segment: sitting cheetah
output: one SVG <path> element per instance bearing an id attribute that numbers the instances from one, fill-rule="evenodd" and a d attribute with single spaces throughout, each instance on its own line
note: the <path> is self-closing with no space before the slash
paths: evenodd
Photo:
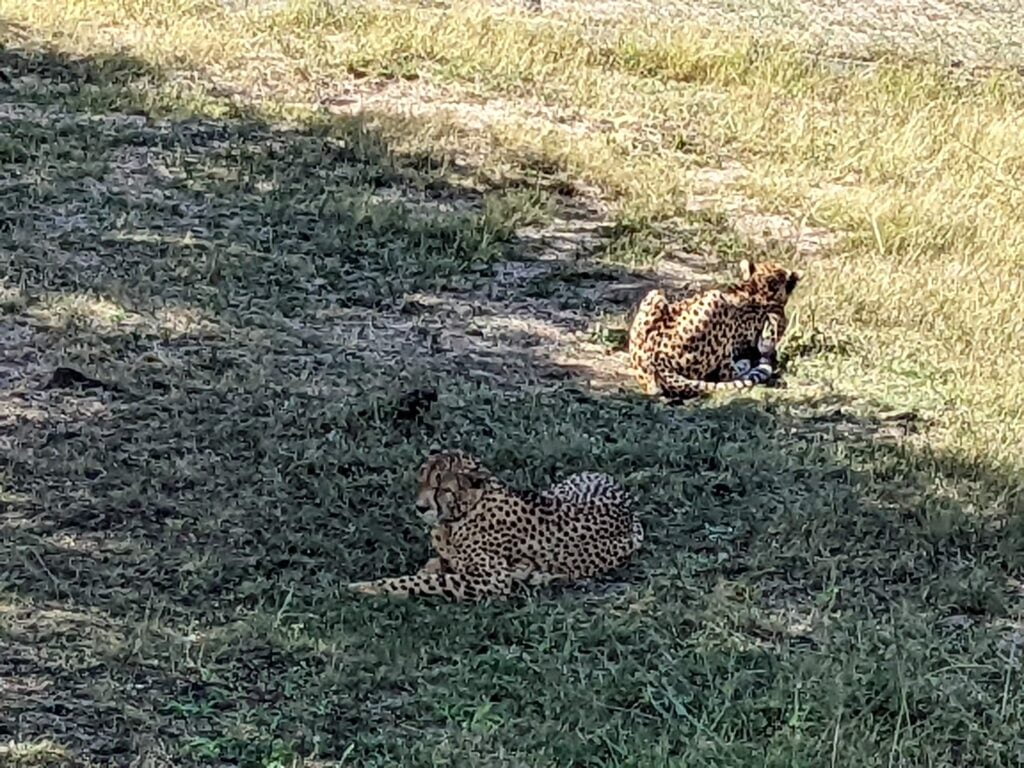
<path id="1" fill-rule="evenodd" d="M 431 540 L 436 553 L 416 574 L 349 584 L 349 588 L 360 593 L 405 596 L 437 595 L 456 600 L 475 600 L 488 596 L 508 596 L 516 583 L 534 586 L 595 576 L 625 563 L 639 547 L 644 537 L 642 525 L 629 509 L 631 499 L 611 476 L 595 473 L 577 473 L 541 493 L 512 490 L 470 456 L 459 451 L 431 455 L 420 468 L 416 504 L 424 520 L 433 526 Z"/>
<path id="2" fill-rule="evenodd" d="M 752 387 L 771 378 L 776 362 L 776 348 L 787 327 L 785 305 L 801 277 L 799 273 L 770 262 L 755 263 L 745 260 L 741 263 L 742 283 L 723 289 L 710 289 L 671 304 L 660 290 L 651 290 L 641 302 L 631 325 L 629 343 L 631 363 L 637 380 L 647 394 L 675 397 L 691 397 L 718 390 Z M 757 360 L 757 366 L 750 367 L 746 359 Z"/>

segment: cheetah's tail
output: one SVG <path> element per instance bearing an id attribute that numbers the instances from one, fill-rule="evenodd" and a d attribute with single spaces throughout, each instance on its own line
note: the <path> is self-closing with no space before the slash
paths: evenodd
<path id="1" fill-rule="evenodd" d="M 641 522 L 638 518 L 634 518 L 632 522 L 631 531 L 631 537 L 635 549 L 639 549 L 645 538 L 645 534 L 643 526 Z"/>
<path id="2" fill-rule="evenodd" d="M 765 383 L 772 377 L 774 370 L 770 362 L 762 357 L 759 363 L 741 376 L 730 380 L 713 382 L 687 378 L 671 373 L 659 372 L 658 377 L 661 379 L 665 392 L 675 397 L 693 397 L 714 392 L 752 388 Z"/>

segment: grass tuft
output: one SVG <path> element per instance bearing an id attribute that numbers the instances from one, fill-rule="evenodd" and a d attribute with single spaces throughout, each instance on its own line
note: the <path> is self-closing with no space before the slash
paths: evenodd
<path id="1" fill-rule="evenodd" d="M 1024 361 L 1020 349 L 1024 87 L 1006 68 L 975 72 L 879 46 L 836 60 L 787 37 L 749 34 L 734 24 L 628 14 L 612 22 L 592 9 L 527 15 L 480 3 L 225 3 L 202 0 L 0 0 L 0 445 L 0 763 L 19 766 L 164 764 L 269 766 L 320 765 L 1020 765 L 1024 616 Z M 607 579 L 522 600 L 471 606 L 352 599 L 345 582 L 414 570 L 427 557 L 427 539 L 409 505 L 414 468 L 433 444 L 470 449 L 511 483 L 538 488 L 577 470 L 610 471 L 638 495 L 649 538 L 640 558 Z M 675 409 L 639 396 L 621 376 L 627 317 L 637 298 L 655 284 L 678 290 L 730 276 L 741 257 L 782 259 L 804 272 L 782 357 L 787 385 Z M 402 405 L 416 388 L 435 389 L 438 402 L 414 415 Z"/>

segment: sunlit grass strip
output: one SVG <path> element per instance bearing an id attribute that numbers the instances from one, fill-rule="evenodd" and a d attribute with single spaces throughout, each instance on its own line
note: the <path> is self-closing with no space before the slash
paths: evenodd
<path id="1" fill-rule="evenodd" d="M 1024 251 L 1024 141 L 1024 89 L 1018 79 L 1002 73 L 981 81 L 960 77 L 932 65 L 892 59 L 840 70 L 788 46 L 735 31 L 630 19 L 614 26 L 584 17 L 531 17 L 496 13 L 487 3 L 458 3 L 449 10 L 398 4 L 289 3 L 282 10 L 229 13 L 218 2 L 82 1 L 72 2 L 0 0 L 3 14 L 52 35 L 61 46 L 84 51 L 123 48 L 156 67 L 202 73 L 190 81 L 191 94 L 202 93 L 202 78 L 239 85 L 239 100 L 257 85 L 272 85 L 273 97 L 262 107 L 280 113 L 291 100 L 309 103 L 332 84 L 354 77 L 386 80 L 421 79 L 473 98 L 503 97 L 527 110 L 538 104 L 584 120 L 595 129 L 570 137 L 555 123 L 540 131 L 513 115 L 491 127 L 484 143 L 457 128 L 458 116 L 439 115 L 401 128 L 408 143 L 476 141 L 486 163 L 529 150 L 599 187 L 635 222 L 677 216 L 687 204 L 692 170 L 724 155 L 741 158 L 750 172 L 734 185 L 772 211 L 793 212 L 847 234 L 823 269 L 813 266 L 804 308 L 865 365 L 907 372 L 919 358 L 943 372 L 920 381 L 922 400 L 933 402 L 932 390 L 964 407 L 955 420 L 962 435 L 997 425 L 1006 438 L 983 449 L 1010 452 L 1004 443 L 1024 443 L 1024 427 L 1017 415 L 1024 411 L 1024 361 L 1012 351 L 1022 337 L 1020 253 Z"/>

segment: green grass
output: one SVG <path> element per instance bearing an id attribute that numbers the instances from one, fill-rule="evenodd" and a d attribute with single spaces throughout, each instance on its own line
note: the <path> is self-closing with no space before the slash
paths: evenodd
<path id="1" fill-rule="evenodd" d="M 860 69 L 834 71 L 790 45 L 719 29 L 628 19 L 618 28 L 581 18 L 501 16 L 484 7 L 332 6 L 309 1 L 270 13 L 232 14 L 206 2 L 0 0 L 1 70 L 0 271 L 0 765 L 238 764 L 248 766 L 771 766 L 1020 765 L 1023 759 L 1024 439 L 1020 295 L 1023 87 L 1007 75 L 975 80 L 890 56 Z M 595 583 L 475 606 L 354 599 L 345 582 L 414 570 L 427 556 L 427 539 L 411 507 L 413 472 L 432 444 L 469 448 L 511 483 L 537 487 L 577 470 L 611 471 L 638 494 L 649 541 L 632 565 Z M 670 266 L 696 280 L 719 277 L 746 255 L 774 254 L 805 271 L 784 356 L 787 387 L 673 409 L 613 385 L 630 304 Z M 817 251 L 750 236 L 734 204 L 760 222 L 773 213 L 835 234 Z M 396 417 L 396 399 L 425 384 L 440 400 L 417 421 Z M 81 370 L 106 388 L 44 387 L 58 364 Z M 591 233 L 577 254 L 562 248 L 566 226 Z M 358 118 L 338 108 L 353 91 L 372 100 Z M 748 173 L 731 177 L 723 160 L 740 160 Z M 695 194 L 721 197 L 693 211 Z"/>

